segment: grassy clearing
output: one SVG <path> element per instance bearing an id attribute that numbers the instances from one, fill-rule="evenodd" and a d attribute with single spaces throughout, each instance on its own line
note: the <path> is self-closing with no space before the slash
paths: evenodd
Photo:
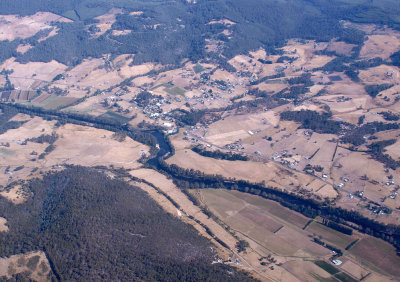
<path id="1" fill-rule="evenodd" d="M 287 82 L 281 79 L 270 79 L 272 80 L 268 80 L 263 83 L 270 84 L 280 84 L 285 83 Z"/>
<path id="2" fill-rule="evenodd" d="M 55 109 L 61 107 L 67 106 L 77 101 L 79 99 L 72 97 L 61 97 L 53 95 L 51 96 L 42 102 L 41 101 L 40 106 L 46 109 Z"/>
<path id="3" fill-rule="evenodd" d="M 12 156 L 15 155 L 15 151 L 7 149 L 1 148 L 0 149 L 0 154 L 8 156 Z"/>
<path id="4" fill-rule="evenodd" d="M 201 72 L 205 70 L 205 68 L 199 64 L 198 64 L 194 66 L 193 69 L 196 74 Z"/>
<path id="5" fill-rule="evenodd" d="M 164 90 L 165 91 L 171 95 L 175 95 L 184 96 L 185 92 L 182 88 L 178 87 L 174 86 L 176 87 L 165 87 Z"/>
<path id="6" fill-rule="evenodd" d="M 111 111 L 107 111 L 107 112 L 99 116 L 99 118 L 109 119 L 115 121 L 119 122 L 120 123 L 125 123 L 130 121 L 130 118 L 125 117 L 116 113 Z"/>
<path id="7" fill-rule="evenodd" d="M 319 260 L 314 262 L 315 264 L 329 273 L 333 275 L 337 274 L 340 271 L 337 268 L 330 264 L 324 261 Z"/>

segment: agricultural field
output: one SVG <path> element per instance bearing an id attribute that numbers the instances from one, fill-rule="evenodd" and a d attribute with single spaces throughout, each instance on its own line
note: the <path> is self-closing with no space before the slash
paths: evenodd
<path id="1" fill-rule="evenodd" d="M 195 194 L 200 202 L 228 226 L 230 231 L 240 237 L 246 238 L 250 243 L 250 247 L 262 256 L 273 255 L 281 263 L 282 267 L 302 281 L 306 277 L 311 281 L 322 279 L 327 279 L 351 281 L 357 281 L 363 278 L 374 277 L 382 281 L 389 281 L 391 277 L 397 277 L 397 269 L 394 265 L 398 264 L 396 253 L 393 247 L 389 244 L 372 237 L 364 237 L 357 233 L 351 236 L 338 232 L 315 221 L 310 223 L 310 219 L 299 214 L 272 201 L 239 192 L 219 189 L 201 189 Z M 314 242 L 312 238 L 317 238 L 344 251 L 344 256 L 337 258 L 343 262 L 340 266 L 336 266 L 328 259 L 333 255 L 330 250 Z M 345 251 L 346 247 L 358 238 L 362 238 L 351 247 L 349 251 Z M 372 263 L 379 256 L 383 256 L 379 263 Z"/>
<path id="2" fill-rule="evenodd" d="M 360 261 L 365 262 L 365 265 L 379 269 L 381 269 L 383 273 L 388 273 L 394 276 L 400 276 L 398 266 L 400 262 L 400 258 L 396 255 L 393 247 L 389 244 L 380 240 L 373 238 L 365 238 L 355 244 L 350 250 L 350 253 L 358 257 Z"/>
<path id="3" fill-rule="evenodd" d="M 105 165 L 112 165 L 116 167 L 124 167 L 130 169 L 138 167 L 137 160 L 144 154 L 148 154 L 149 148 L 127 137 L 121 140 L 115 136 L 113 132 L 105 130 L 82 126 L 69 124 L 62 126 L 55 126 L 55 121 L 46 121 L 38 117 L 32 119 L 28 116 L 22 115 L 18 118 L 26 121 L 22 126 L 17 129 L 9 130 L 0 136 L 0 144 L 9 144 L 8 147 L 1 147 L 0 153 L 4 161 L 1 166 L 0 180 L 0 184 L 4 187 L 13 182 L 20 179 L 32 178 L 52 169 L 67 164 L 84 165 L 88 166 Z M 20 203 L 27 196 L 20 186 L 13 186 L 9 190 L 0 192 L 5 197 L 16 203 Z M 43 136 L 52 136 L 56 136 L 54 143 L 50 144 L 44 142 L 40 143 L 34 139 Z M 47 149 L 49 146 L 53 146 L 52 150 Z M 13 119 L 18 119 L 17 116 Z"/>

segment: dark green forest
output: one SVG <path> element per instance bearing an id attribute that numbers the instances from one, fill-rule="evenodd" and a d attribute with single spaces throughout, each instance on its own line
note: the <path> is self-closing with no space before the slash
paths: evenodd
<path id="1" fill-rule="evenodd" d="M 109 281 L 114 280 L 139 281 L 251 281 L 249 277 L 233 268 L 222 264 L 210 264 L 216 257 L 209 242 L 198 234 L 195 229 L 162 210 L 145 192 L 123 181 L 113 180 L 101 172 L 88 168 L 72 166 L 61 172 L 49 173 L 42 180 L 33 179 L 24 187 L 34 195 L 21 206 L 16 206 L 0 197 L 0 213 L 8 220 L 9 232 L 0 234 L 0 257 L 42 249 L 48 256 L 55 279 L 63 281 Z"/>
<path id="2" fill-rule="evenodd" d="M 146 1 L 122 0 L 109 1 L 101 0 L 40 0 L 36 1 L 24 0 L 1 0 L 0 5 L 0 14 L 11 14 L 28 15 L 40 11 L 49 11 L 73 19 L 73 23 L 57 23 L 59 34 L 39 43 L 36 36 L 24 40 L 18 39 L 11 42 L 6 41 L 0 42 L 2 48 L 0 62 L 14 55 L 20 61 L 49 61 L 53 59 L 68 65 L 76 65 L 83 59 L 89 57 L 98 57 L 106 53 L 114 54 L 135 53 L 134 63 L 150 61 L 160 62 L 166 64 L 177 64 L 184 58 L 190 58 L 193 62 L 207 57 L 222 58 L 217 54 L 205 54 L 205 38 L 223 41 L 222 54 L 227 58 L 262 47 L 271 52 L 279 52 L 276 48 L 281 46 L 290 38 L 314 39 L 318 41 L 327 41 L 334 38 L 358 45 L 362 44 L 364 40 L 363 32 L 350 28 L 343 27 L 339 20 L 349 20 L 354 22 L 384 24 L 400 30 L 400 4 L 393 0 L 373 1 L 351 0 L 343 1 L 289 0 L 285 1 L 265 0 L 215 0 L 199 1 L 195 5 L 184 0 L 172 1 L 150 0 Z M 98 38 L 91 37 L 95 17 L 105 13 L 113 7 L 123 9 L 124 13 L 119 15 L 112 28 L 118 30 L 132 30 L 129 35 L 113 36 L 110 30 Z M 226 28 L 221 24 L 207 24 L 210 20 L 228 19 L 236 23 L 230 27 L 233 36 L 229 39 L 220 33 Z M 35 47 L 24 54 L 16 53 L 17 44 L 27 42 Z M 130 16 L 129 12 L 139 10 L 145 12 L 139 16 Z M 153 28 L 153 24 L 160 24 L 158 28 Z"/>

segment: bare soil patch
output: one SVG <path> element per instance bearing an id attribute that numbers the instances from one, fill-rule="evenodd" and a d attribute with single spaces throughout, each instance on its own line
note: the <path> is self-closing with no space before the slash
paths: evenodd
<path id="1" fill-rule="evenodd" d="M 8 231 L 7 220 L 5 218 L 1 217 L 0 218 L 0 232 L 6 232 Z"/>

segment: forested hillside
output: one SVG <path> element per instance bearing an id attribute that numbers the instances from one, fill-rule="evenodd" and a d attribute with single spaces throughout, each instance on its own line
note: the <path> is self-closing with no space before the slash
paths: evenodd
<path id="1" fill-rule="evenodd" d="M 56 278 L 63 281 L 135 280 L 156 281 L 245 281 L 250 279 L 233 268 L 220 264 L 210 264 L 216 257 L 209 242 L 198 234 L 193 228 L 165 212 L 141 190 L 119 180 L 112 180 L 104 174 L 92 169 L 80 167 L 71 167 L 61 172 L 48 174 L 41 180 L 32 180 L 26 188 L 34 195 L 22 206 L 16 206 L 0 198 L 1 214 L 7 218 L 9 226 L 9 233 L 0 233 L 0 257 L 37 250 L 45 250 Z"/>
<path id="2" fill-rule="evenodd" d="M 178 64 L 184 57 L 196 61 L 205 57 L 205 39 L 212 39 L 222 44 L 222 54 L 228 58 L 262 47 L 271 52 L 277 52 L 276 48 L 282 46 L 288 38 L 314 39 L 320 41 L 327 41 L 335 37 L 348 43 L 361 44 L 365 35 L 360 31 L 350 28 L 345 28 L 340 21 L 345 20 L 362 23 L 373 23 L 384 24 L 394 28 L 400 28 L 400 21 L 397 16 L 400 9 L 395 1 L 387 0 L 378 2 L 372 1 L 307 1 L 303 0 L 293 1 L 252 0 L 246 1 L 235 0 L 199 1 L 195 4 L 182 0 L 173 2 L 169 1 L 103 1 L 86 0 L 52 1 L 28 1 L 24 0 L 14 1 L 5 0 L 0 2 L 0 13 L 26 15 L 41 11 L 48 11 L 72 19 L 72 23 L 57 24 L 59 31 L 57 35 L 39 43 L 38 38 L 16 39 L 10 42 L 6 41 L 2 43 L 2 54 L 0 62 L 14 55 L 22 62 L 35 61 L 49 61 L 53 59 L 68 65 L 76 65 L 83 59 L 89 57 L 98 57 L 106 53 L 117 54 L 135 53 L 135 63 L 154 61 L 166 64 Z M 113 30 L 132 30 L 130 34 L 116 35 L 109 30 L 99 37 L 93 38 L 89 27 L 97 21 L 95 17 L 103 14 L 112 8 L 121 8 L 123 12 L 119 15 L 112 27 Z M 210 25 L 209 22 L 227 19 L 234 23 L 229 29 L 231 33 L 229 37 L 221 33 L 227 27 L 220 23 Z M 28 43 L 35 47 L 24 54 L 15 52 L 18 43 Z M 130 11 L 142 11 L 142 15 L 131 15 Z M 211 58 L 219 54 L 210 53 Z"/>

